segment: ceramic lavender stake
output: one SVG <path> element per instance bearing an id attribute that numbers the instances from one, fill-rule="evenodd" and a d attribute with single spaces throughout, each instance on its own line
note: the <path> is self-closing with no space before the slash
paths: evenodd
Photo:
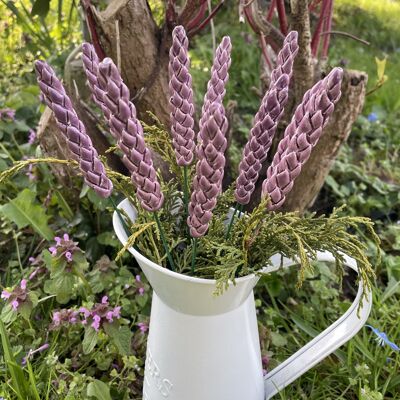
<path id="1" fill-rule="evenodd" d="M 262 193 L 264 197 L 268 195 L 271 201 L 268 205 L 268 210 L 276 210 L 284 203 L 286 196 L 293 187 L 294 181 L 301 171 L 303 164 L 309 159 L 312 150 L 321 136 L 323 128 L 328 121 L 329 117 L 333 112 L 335 105 L 339 99 L 341 94 L 340 90 L 343 73 L 342 69 L 338 68 L 334 68 L 325 79 L 316 85 L 319 90 L 315 90 L 310 98 L 306 97 L 307 103 L 306 107 L 302 102 L 297 110 L 305 110 L 305 114 L 299 119 L 300 112 L 296 112 L 293 117 L 292 123 L 288 125 L 284 137 L 282 141 L 289 143 L 281 154 L 277 153 L 271 165 L 267 171 L 267 179 L 263 182 Z"/>
<path id="2" fill-rule="evenodd" d="M 234 194 L 237 202 L 229 224 L 226 235 L 228 240 L 236 212 L 249 202 L 259 176 L 263 163 L 266 159 L 269 150 L 271 146 L 279 122 L 283 114 L 288 98 L 288 93 L 294 60 L 298 52 L 297 32 L 292 31 L 286 37 L 282 48 L 278 55 L 276 68 L 272 71 L 270 87 L 263 98 L 259 109 L 254 118 L 254 124 L 250 132 L 249 138 L 243 151 L 242 160 L 239 165 L 239 173 Z"/>
<path id="3" fill-rule="evenodd" d="M 45 61 L 36 61 L 35 66 L 38 83 L 45 99 L 46 103 L 54 113 L 58 127 L 64 134 L 67 140 L 68 147 L 71 153 L 72 158 L 79 163 L 79 166 L 87 184 L 94 189 L 97 194 L 105 198 L 110 196 L 113 188 L 112 184 L 105 172 L 105 167 L 99 158 L 96 150 L 93 146 L 90 138 L 87 134 L 84 125 L 80 120 L 73 107 L 72 103 L 63 86 L 51 67 Z"/>
<path id="4" fill-rule="evenodd" d="M 218 196 L 222 182 L 225 164 L 225 158 L 224 153 L 227 146 L 227 141 L 225 136 L 227 128 L 227 121 L 224 111 L 223 106 L 219 104 L 212 104 L 209 109 L 209 116 L 202 126 L 201 133 L 203 139 L 198 151 L 198 161 L 196 165 L 196 174 L 193 181 L 191 199 L 189 205 L 189 216 L 187 221 L 193 241 L 192 264 L 192 273 L 194 270 L 196 253 L 197 239 L 205 234 L 208 228 L 212 216 L 212 212 L 216 205 Z"/>
<path id="5" fill-rule="evenodd" d="M 194 157 L 195 144 L 193 92 L 192 87 L 192 78 L 189 71 L 190 65 L 190 61 L 188 55 L 188 47 L 189 43 L 183 26 L 178 26 L 173 30 L 172 37 L 172 44 L 169 55 L 169 69 L 170 107 L 171 111 L 170 116 L 171 124 L 172 142 L 176 157 L 177 164 L 183 168 L 183 173 L 184 177 L 183 181 L 184 205 L 187 212 L 189 198 L 188 185 L 188 167 L 192 164 Z"/>

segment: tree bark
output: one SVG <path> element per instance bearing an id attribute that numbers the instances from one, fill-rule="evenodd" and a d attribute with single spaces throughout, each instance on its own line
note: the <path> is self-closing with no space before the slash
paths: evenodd
<path id="1" fill-rule="evenodd" d="M 366 73 L 358 71 L 346 70 L 344 74 L 342 86 L 342 95 L 328 124 L 324 129 L 323 135 L 312 152 L 310 158 L 304 165 L 300 175 L 297 178 L 291 191 L 288 195 L 281 211 L 292 211 L 297 210 L 303 213 L 314 201 L 324 183 L 325 179 L 333 165 L 335 159 L 341 146 L 347 139 L 351 131 L 351 127 L 362 110 L 365 98 L 366 87 L 368 78 Z"/>
<path id="2" fill-rule="evenodd" d="M 98 32 L 102 46 L 108 56 L 112 58 L 117 65 L 120 58 L 120 68 L 124 81 L 129 88 L 140 118 L 148 121 L 147 111 L 153 112 L 165 126 L 169 126 L 169 105 L 168 100 L 169 96 L 168 77 L 168 51 L 170 44 L 170 35 L 166 27 L 162 32 L 156 25 L 146 0 L 113 0 L 104 11 L 96 14 Z"/>
<path id="3" fill-rule="evenodd" d="M 296 103 L 300 103 L 303 95 L 314 83 L 314 63 L 311 51 L 311 41 L 310 20 L 308 8 L 308 0 L 291 0 L 291 30 L 294 30 L 298 32 L 298 40 L 299 50 L 293 66 L 294 86 L 294 91 Z"/>

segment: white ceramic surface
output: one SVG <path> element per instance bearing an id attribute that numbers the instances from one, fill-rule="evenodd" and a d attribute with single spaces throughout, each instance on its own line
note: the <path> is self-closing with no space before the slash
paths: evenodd
<path id="1" fill-rule="evenodd" d="M 156 264 L 139 253 L 133 248 L 129 248 L 131 252 L 144 272 L 154 291 L 153 296 L 147 350 L 143 396 L 143 400 L 262 400 L 270 398 L 355 335 L 364 324 L 369 314 L 371 306 L 371 293 L 357 316 L 357 308 L 362 290 L 361 283 L 355 300 L 347 312 L 337 321 L 283 363 L 263 377 L 253 289 L 258 280 L 258 276 L 252 275 L 236 279 L 236 285 L 231 285 L 223 295 L 214 297 L 215 281 L 206 279 L 194 278 L 173 272 Z M 127 237 L 118 214 L 114 211 L 113 222 L 115 231 L 122 244 L 126 243 Z M 136 217 L 136 211 L 125 199 L 118 207 L 124 210 L 133 222 Z M 276 271 L 281 266 L 281 256 L 272 257 L 273 266 L 265 269 L 265 273 Z M 322 261 L 333 261 L 333 256 L 328 253 L 320 253 L 317 258 Z M 355 260 L 346 258 L 347 265 L 357 271 Z M 293 265 L 293 260 L 283 259 L 283 269 Z"/>

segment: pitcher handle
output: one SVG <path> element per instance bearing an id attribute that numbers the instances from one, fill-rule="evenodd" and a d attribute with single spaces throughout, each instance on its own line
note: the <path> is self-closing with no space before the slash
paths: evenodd
<path id="1" fill-rule="evenodd" d="M 364 325 L 369 315 L 372 304 L 372 293 L 369 292 L 366 299 L 363 299 L 363 305 L 357 314 L 359 302 L 361 298 L 363 289 L 363 282 L 360 280 L 357 296 L 345 314 L 311 341 L 274 369 L 265 376 L 265 399 L 268 400 L 311 368 L 332 353 L 342 345 L 351 339 Z M 327 252 L 318 252 L 317 257 L 318 261 L 326 261 L 330 262 L 335 260 L 331 253 Z M 345 255 L 345 265 L 355 270 L 358 274 L 358 269 L 355 260 Z M 283 267 L 286 268 L 293 265 L 293 261 L 284 258 Z M 271 272 L 280 268 L 275 266 L 267 269 L 265 272 Z"/>

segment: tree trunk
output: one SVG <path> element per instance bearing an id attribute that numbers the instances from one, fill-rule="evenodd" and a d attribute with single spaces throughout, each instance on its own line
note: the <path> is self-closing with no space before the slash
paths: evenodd
<path id="1" fill-rule="evenodd" d="M 295 60 L 293 68 L 294 84 L 295 103 L 300 103 L 304 93 L 314 84 L 314 62 L 311 51 L 311 43 L 310 20 L 308 8 L 308 0 L 291 0 L 291 30 L 297 31 L 299 35 L 298 40 L 299 50 Z"/>
<path id="2" fill-rule="evenodd" d="M 300 174 L 297 178 L 291 191 L 288 195 L 281 211 L 292 211 L 297 210 L 303 213 L 307 208 L 311 206 L 323 185 L 326 177 L 332 167 L 341 146 L 347 139 L 351 131 L 351 127 L 362 110 L 365 98 L 365 94 L 368 77 L 366 73 L 358 71 L 346 70 L 344 74 L 342 86 L 342 95 L 328 124 L 324 129 L 323 134 L 321 138 L 311 154 L 310 158 L 304 165 Z"/>
<path id="3" fill-rule="evenodd" d="M 116 64 L 120 63 L 120 69 L 124 80 L 130 90 L 140 118 L 148 121 L 149 119 L 146 115 L 147 110 L 153 112 L 165 126 L 169 126 L 169 105 L 168 100 L 169 96 L 168 77 L 168 52 L 171 42 L 170 35 L 166 28 L 161 32 L 154 20 L 146 0 L 116 0 L 111 2 L 105 11 L 96 14 L 98 31 L 101 43 L 106 54 L 113 59 Z"/>

